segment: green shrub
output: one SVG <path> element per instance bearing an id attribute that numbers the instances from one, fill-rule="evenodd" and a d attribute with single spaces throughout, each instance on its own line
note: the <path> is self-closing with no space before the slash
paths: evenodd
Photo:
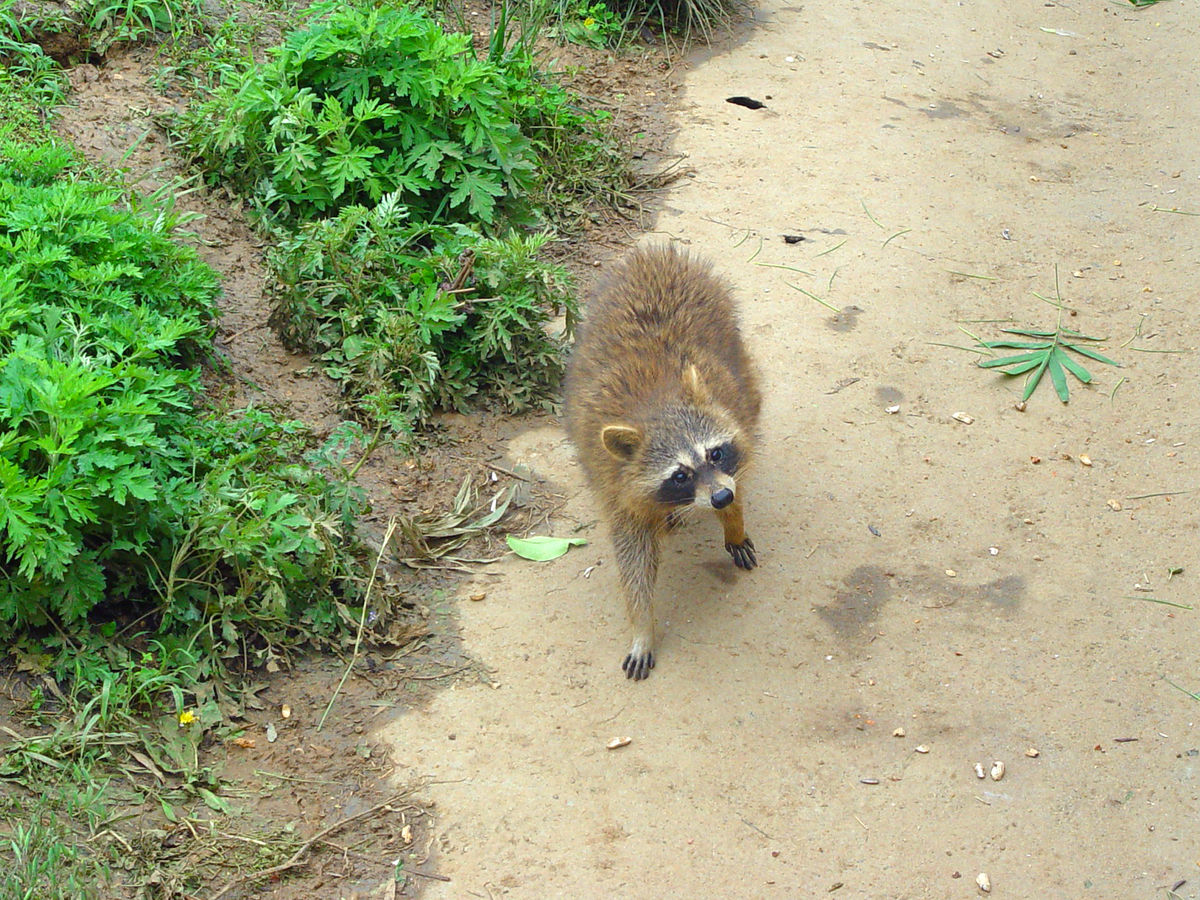
<path id="1" fill-rule="evenodd" d="M 118 192 L 83 180 L 58 177 L 71 161 L 67 152 L 49 145 L 26 155 L 8 146 L 9 163 L 0 163 L 0 259 L 12 260 L 0 269 L 0 498 L 0 559 L 9 589 L 0 594 L 0 621 L 41 622 L 51 615 L 66 622 L 78 620 L 109 591 L 129 592 L 127 558 L 153 546 L 163 509 L 163 489 L 182 462 L 172 457 L 168 428 L 161 426 L 187 408 L 197 373 L 178 364 L 197 357 L 208 339 L 217 280 L 192 251 L 171 242 L 166 222 L 150 220 L 117 206 Z"/>
<path id="2" fill-rule="evenodd" d="M 611 6 L 603 0 L 591 4 L 585 0 L 576 1 L 561 8 L 559 30 L 563 38 L 570 42 L 596 48 L 617 45 L 623 36 L 628 22 L 629 10 L 623 15 L 615 11 L 615 4 Z"/>
<path id="3" fill-rule="evenodd" d="M 34 40 L 35 35 L 29 24 L 25 7 L 18 11 L 14 0 L 0 0 L 0 109 L 4 110 L 4 121 L 0 123 L 0 137 L 5 137 L 14 132 L 36 132 L 45 125 L 39 112 L 62 102 L 66 93 L 67 81 L 55 63 Z"/>
<path id="4" fill-rule="evenodd" d="M 265 65 L 248 65 L 230 75 L 210 99 L 194 108 L 185 116 L 184 129 L 203 166 L 248 193 L 255 192 L 267 207 L 294 221 L 332 213 L 349 204 L 373 204 L 394 191 L 418 218 L 495 221 L 498 203 L 519 199 L 530 184 L 535 155 L 516 123 L 510 85 L 497 65 L 475 59 L 469 34 L 449 34 L 425 13 L 414 8 L 324 3 L 313 5 L 306 27 L 288 34 Z"/>
<path id="5" fill-rule="evenodd" d="M 199 13 L 200 4 L 191 0 L 76 0 L 73 11 L 89 34 L 89 43 L 97 53 L 105 53 L 113 44 L 137 41 L 157 33 L 169 33 L 176 30 L 186 19 L 195 19 Z"/>
<path id="6" fill-rule="evenodd" d="M 546 236 L 484 238 L 466 226 L 439 227 L 406 223 L 406 212 L 393 195 L 374 208 L 348 207 L 333 219 L 311 223 L 283 241 L 269 259 L 279 286 L 273 321 L 288 342 L 316 353 L 363 415 L 387 420 L 395 430 L 406 431 L 425 421 L 436 407 L 463 408 L 478 395 L 497 400 L 510 411 L 550 407 L 563 372 L 563 341 L 573 326 L 576 310 L 565 271 L 537 259 Z M 561 312 L 567 315 L 564 335 L 549 334 L 550 321 Z M 446 290 L 466 265 L 470 276 L 459 293 Z"/>
<path id="7" fill-rule="evenodd" d="M 292 627 L 329 635 L 338 623 L 338 598 L 356 595 L 347 535 L 362 502 L 339 477 L 342 446 L 296 461 L 311 444 L 303 428 L 252 409 L 231 418 L 197 412 L 198 360 L 210 351 L 217 278 L 192 250 L 172 239 L 175 218 L 162 207 L 140 213 L 119 203 L 119 193 L 70 171 L 70 154 L 52 145 L 25 150 L 0 146 L 0 261 L 0 358 L 0 622 L 19 627 L 55 622 L 73 629 L 101 602 L 141 601 L 160 613 L 164 627 L 208 628 L 217 652 L 237 652 L 248 643 L 276 641 Z"/>

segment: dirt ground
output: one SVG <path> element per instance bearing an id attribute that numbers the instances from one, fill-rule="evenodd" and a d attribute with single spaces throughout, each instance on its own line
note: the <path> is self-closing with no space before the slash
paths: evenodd
<path id="1" fill-rule="evenodd" d="M 660 657 L 648 682 L 627 683 L 618 667 L 628 642 L 608 538 L 560 428 L 550 423 L 512 439 L 506 456 L 556 483 L 568 502 L 546 531 L 585 534 L 591 543 L 550 564 L 510 561 L 459 592 L 487 597 L 460 605 L 465 650 L 490 669 L 490 683 L 459 683 L 379 730 L 377 740 L 394 748 L 400 777 L 425 776 L 439 815 L 429 864 L 450 881 L 427 884 L 425 897 L 974 897 L 985 872 L 995 898 L 1200 898 L 1200 705 L 1172 684 L 1199 691 L 1196 594 L 1200 469 L 1195 403 L 1200 335 L 1194 311 L 1200 240 L 1200 95 L 1194 89 L 1200 21 L 1190 0 L 1137 9 L 1116 2 L 798 4 L 761 0 L 755 25 L 733 46 L 692 61 L 680 98 L 675 145 L 695 172 L 672 190 L 648 240 L 677 240 L 714 259 L 741 297 L 746 331 L 768 386 L 760 454 L 748 486 L 748 527 L 759 550 L 759 569 L 737 573 L 719 545 L 717 523 L 697 519 L 674 537 L 659 580 Z M 1100 337 L 1122 369 L 1088 361 L 1094 384 L 1072 384 L 1068 406 L 1044 383 L 1020 412 L 1021 382 L 976 368 L 961 327 L 995 340 L 1001 327 L 1053 328 L 1056 269 L 1071 328 Z M 764 101 L 757 111 L 726 103 L 732 94 Z M 998 760 L 1007 768 L 1001 781 L 975 776 Z"/>
<path id="2" fill-rule="evenodd" d="M 1175 0 L 1139 11 L 1120 3 L 801 4 L 761 0 L 754 24 L 719 50 L 690 58 L 681 90 L 647 61 L 593 63 L 582 78 L 639 137 L 647 170 L 685 153 L 691 176 L 672 187 L 646 241 L 676 240 L 713 259 L 735 288 L 768 392 L 760 451 L 747 484 L 749 529 L 759 550 L 759 569 L 737 573 L 720 546 L 716 523 L 696 518 L 672 538 L 659 581 L 660 663 L 648 682 L 627 683 L 618 667 L 628 639 L 605 529 L 557 423 L 450 417 L 425 459 L 376 458 L 364 467 L 379 530 L 390 513 L 428 507 L 467 472 L 530 465 L 553 514 L 538 531 L 585 535 L 591 543 L 548 565 L 509 560 L 472 583 L 413 583 L 413 653 L 363 662 L 322 734 L 314 731 L 342 665 L 321 660 L 269 679 L 246 723 L 254 748 L 214 747 L 213 760 L 237 786 L 238 807 L 310 834 L 398 795 L 391 809 L 331 836 L 306 865 L 254 894 L 282 899 L 386 896 L 394 858 L 421 874 L 402 891 L 430 897 L 974 897 L 984 872 L 996 898 L 1200 898 L 1198 702 L 1171 684 L 1200 692 L 1196 662 L 1197 420 L 1194 412 L 1200 331 L 1190 314 L 1200 244 L 1200 200 L 1200 97 L 1194 89 L 1200 31 L 1195 0 Z M 259 244 L 231 198 L 199 192 L 180 201 L 207 217 L 194 225 L 226 287 L 220 344 L 233 362 L 236 402 L 269 400 L 325 431 L 338 421 L 336 392 L 269 332 Z M 73 70 L 74 95 L 59 128 L 90 156 L 127 169 L 150 188 L 179 173 L 156 117 L 184 99 L 154 89 L 146 50 Z M 988 340 L 1005 327 L 1053 328 L 1056 266 L 1071 328 L 1100 337 L 1122 369 L 1087 361 L 1094 385 L 1074 384 L 1066 407 L 1045 383 L 1019 412 L 1020 383 L 976 368 L 961 327 Z M 585 281 L 631 235 L 615 226 L 573 246 L 569 256 Z M 974 775 L 998 760 L 1007 768 L 1001 781 Z M 763 101 L 758 111 L 725 102 L 735 94 Z"/>

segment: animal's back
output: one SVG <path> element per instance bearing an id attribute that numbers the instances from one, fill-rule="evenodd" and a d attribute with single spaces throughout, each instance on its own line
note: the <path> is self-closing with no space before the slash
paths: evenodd
<path id="1" fill-rule="evenodd" d="M 682 396 L 681 374 L 686 364 L 696 365 L 714 402 L 734 416 L 741 428 L 751 432 L 757 421 L 761 399 L 754 370 L 742 343 L 732 298 L 725 284 L 711 272 L 711 267 L 668 245 L 633 251 L 600 285 L 590 302 L 566 379 L 567 431 L 577 447 L 596 443 L 602 425 L 614 420 L 640 420 Z"/>

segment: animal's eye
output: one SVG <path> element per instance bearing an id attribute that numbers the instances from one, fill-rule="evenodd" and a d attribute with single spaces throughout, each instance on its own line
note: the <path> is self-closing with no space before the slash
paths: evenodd
<path id="1" fill-rule="evenodd" d="M 687 483 L 690 478 L 690 474 L 686 471 L 682 470 L 677 470 L 671 477 L 673 482 L 680 485 Z"/>
<path id="2" fill-rule="evenodd" d="M 718 464 L 723 460 L 725 455 L 723 450 L 718 447 L 710 450 L 708 454 L 711 463 Z"/>

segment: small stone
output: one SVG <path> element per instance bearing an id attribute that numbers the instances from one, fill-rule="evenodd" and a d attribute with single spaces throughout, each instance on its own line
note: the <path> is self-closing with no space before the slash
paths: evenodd
<path id="1" fill-rule="evenodd" d="M 1092 462 L 1090 457 L 1084 454 L 1080 454 L 1078 458 L 1081 464 L 1086 467 L 1092 467 Z"/>
<path id="2" fill-rule="evenodd" d="M 982 763 L 977 762 L 974 767 L 975 776 L 979 779 L 984 779 L 986 776 Z"/>
<path id="3" fill-rule="evenodd" d="M 889 414 L 895 414 L 899 412 L 901 408 L 899 404 L 895 404 L 897 405 L 892 405 L 885 408 L 885 412 Z"/>
<path id="4" fill-rule="evenodd" d="M 967 425 L 973 424 L 974 420 L 974 417 L 964 412 L 956 412 L 951 415 L 953 419 Z"/>
<path id="5" fill-rule="evenodd" d="M 953 578 L 953 577 L 957 577 L 957 572 L 952 569 L 946 569 L 945 572 L 946 576 Z"/>
<path id="6" fill-rule="evenodd" d="M 1014 408 L 1019 412 L 1024 412 L 1027 407 L 1026 401 L 1018 401 L 1014 404 Z"/>
<path id="7" fill-rule="evenodd" d="M 1004 777 L 1006 769 L 1004 762 L 998 760 L 993 763 L 989 773 L 992 780 L 997 782 Z"/>
<path id="8" fill-rule="evenodd" d="M 979 873 L 976 878 L 976 883 L 980 891 L 984 893 L 991 893 L 991 884 L 989 876 L 985 873 Z"/>
<path id="9" fill-rule="evenodd" d="M 1035 758 L 1039 757 L 1040 753 L 1039 749 L 1032 747 L 1030 747 L 1025 750 L 1025 756 L 1029 758 Z"/>
<path id="10" fill-rule="evenodd" d="M 615 737 L 608 742 L 606 746 L 607 749 L 612 750 L 620 748 L 628 745 L 632 742 L 630 737 Z"/>
<path id="11" fill-rule="evenodd" d="M 1114 499 L 1108 500 L 1106 505 L 1113 511 L 1122 511 L 1122 504 L 1118 500 Z"/>
<path id="12" fill-rule="evenodd" d="M 1031 464 L 1036 465 L 1040 464 L 1043 460 L 1037 456 L 1031 456 L 1030 458 Z"/>
<path id="13" fill-rule="evenodd" d="M 922 744 L 915 747 L 914 749 L 916 753 L 923 754 L 927 754 L 930 752 L 930 748 L 926 745 Z"/>
<path id="14" fill-rule="evenodd" d="M 905 737 L 906 733 L 904 727 L 897 727 L 892 733 L 893 737 L 901 738 Z"/>
<path id="15" fill-rule="evenodd" d="M 483 600 L 487 597 L 486 592 L 480 592 L 469 595 L 469 600 L 474 602 L 478 602 Z"/>
<path id="16" fill-rule="evenodd" d="M 292 711 L 290 704 L 284 703 L 281 707 L 281 714 L 282 718 L 287 719 L 291 717 Z"/>

